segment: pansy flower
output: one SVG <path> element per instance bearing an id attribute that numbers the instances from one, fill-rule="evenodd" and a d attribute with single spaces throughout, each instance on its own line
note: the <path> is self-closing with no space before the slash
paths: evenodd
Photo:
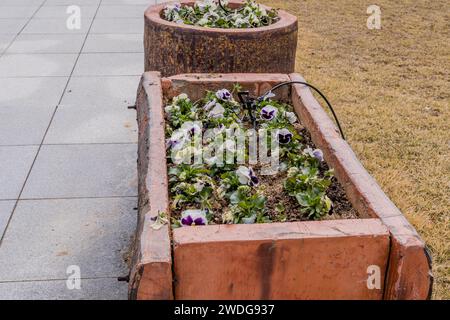
<path id="1" fill-rule="evenodd" d="M 180 101 L 190 101 L 190 100 L 187 94 L 183 93 L 173 98 L 173 103 L 176 104 Z"/>
<path id="2" fill-rule="evenodd" d="M 197 134 L 200 134 L 202 131 L 201 125 L 197 122 L 193 122 L 189 121 L 182 124 L 181 131 L 186 133 L 188 135 L 193 136 Z"/>
<path id="3" fill-rule="evenodd" d="M 253 216 L 242 218 L 242 223 L 245 224 L 254 224 L 256 222 L 256 218 L 257 218 L 256 214 L 251 215 Z"/>
<path id="4" fill-rule="evenodd" d="M 229 90 L 225 89 L 221 89 L 216 92 L 216 97 L 221 100 L 226 101 L 228 101 L 232 99 L 232 95 Z"/>
<path id="5" fill-rule="evenodd" d="M 249 168 L 244 166 L 240 166 L 236 172 L 237 175 L 241 184 L 246 185 L 253 186 L 251 187 L 256 186 L 259 184 L 259 180 L 257 176 L 255 174 L 252 168 Z"/>
<path id="6" fill-rule="evenodd" d="M 209 112 L 208 117 L 215 118 L 222 118 L 224 115 L 225 110 L 221 104 L 217 103 L 216 103 L 213 109 Z"/>
<path id="7" fill-rule="evenodd" d="M 293 137 L 293 135 L 288 129 L 284 128 L 280 130 L 279 130 L 277 135 L 278 141 L 281 144 L 286 144 L 290 143 Z"/>
<path id="8" fill-rule="evenodd" d="M 262 119 L 267 120 L 269 121 L 274 119 L 277 115 L 278 111 L 278 109 L 270 105 L 268 105 L 262 108 L 260 114 Z"/>
<path id="9" fill-rule="evenodd" d="M 313 149 L 309 147 L 302 152 L 306 155 L 310 155 L 308 156 L 313 157 L 317 159 L 321 162 L 324 160 L 323 151 L 320 149 Z"/>
<path id="10" fill-rule="evenodd" d="M 167 139 L 166 143 L 166 147 L 167 149 L 171 149 L 174 151 L 182 149 L 184 146 L 188 141 L 186 131 L 182 130 L 177 130 L 172 134 L 170 139 Z"/>
<path id="11" fill-rule="evenodd" d="M 265 101 L 268 99 L 272 98 L 276 96 L 272 91 L 267 92 L 263 97 L 262 100 Z"/>
<path id="12" fill-rule="evenodd" d="M 203 108 L 206 112 L 208 111 L 215 106 L 217 102 L 216 99 L 214 99 L 205 104 Z"/>
<path id="13" fill-rule="evenodd" d="M 183 214 L 182 215 L 180 221 L 182 226 L 186 227 L 191 226 L 198 226 L 207 225 L 208 221 L 206 216 L 207 212 L 206 210 L 186 210 L 181 213 Z"/>
<path id="14" fill-rule="evenodd" d="M 293 112 L 285 112 L 284 115 L 288 121 L 292 124 L 295 124 L 293 123 L 297 122 L 297 117 L 295 113 Z"/>

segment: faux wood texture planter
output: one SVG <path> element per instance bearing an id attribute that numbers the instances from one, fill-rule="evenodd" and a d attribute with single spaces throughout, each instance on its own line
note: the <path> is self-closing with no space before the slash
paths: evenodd
<path id="1" fill-rule="evenodd" d="M 364 219 L 265 224 L 261 225 L 217 225 L 181 228 L 170 231 L 168 225 L 156 231 L 150 227 L 158 211 L 167 211 L 169 207 L 164 138 L 163 99 L 185 92 L 194 100 L 202 97 L 205 89 L 231 88 L 236 81 L 255 94 L 261 94 L 273 85 L 290 79 L 303 80 L 299 75 L 261 74 L 181 75 L 162 79 L 158 72 L 147 72 L 143 76 L 139 90 L 137 104 L 139 128 L 139 221 L 135 254 L 130 286 L 130 297 L 138 299 L 389 299 L 426 299 L 430 297 L 432 284 L 431 263 L 424 244 L 414 229 L 362 166 L 347 143 L 341 139 L 333 123 L 306 86 L 297 85 L 280 90 L 281 97 L 291 101 L 301 121 L 310 132 L 314 143 L 323 150 L 326 161 L 333 168 L 353 205 Z M 371 266 L 379 266 L 381 288 L 372 290 L 367 286 L 368 270 Z"/>
<path id="2" fill-rule="evenodd" d="M 287 73 L 294 72 L 297 41 L 297 17 L 279 10 L 280 21 L 265 27 L 250 29 L 228 29 L 208 28 L 179 24 L 161 19 L 161 12 L 167 4 L 160 4 L 147 9 L 145 16 L 144 46 L 145 50 L 145 71 L 160 71 L 163 76 L 170 76 L 183 73 L 227 73 L 246 72 Z M 240 1 L 230 1 L 230 6 L 240 6 Z M 180 1 L 185 4 L 193 4 L 193 1 Z"/>

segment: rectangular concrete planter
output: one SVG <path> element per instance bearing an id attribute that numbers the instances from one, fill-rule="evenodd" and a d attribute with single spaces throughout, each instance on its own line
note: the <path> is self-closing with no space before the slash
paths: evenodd
<path id="1" fill-rule="evenodd" d="M 333 123 L 307 88 L 301 85 L 287 87 L 278 93 L 292 103 L 300 120 L 309 131 L 316 146 L 322 149 L 327 163 L 335 169 L 336 177 L 343 186 L 349 199 L 364 219 L 262 224 L 256 225 L 215 225 L 172 229 L 167 224 L 157 230 L 151 227 L 159 212 L 169 212 L 169 202 L 165 147 L 163 101 L 181 93 L 187 93 L 193 101 L 203 96 L 205 90 L 229 88 L 237 82 L 257 96 L 278 83 L 290 80 L 304 80 L 297 74 L 192 74 L 161 78 L 158 72 L 148 72 L 143 75 L 138 91 L 137 106 L 139 129 L 139 154 L 138 158 L 139 190 L 139 217 L 133 263 L 130 279 L 130 298 L 135 299 L 426 299 L 430 297 L 432 283 L 431 262 L 424 243 L 413 228 L 363 167 L 347 143 L 341 139 Z"/>

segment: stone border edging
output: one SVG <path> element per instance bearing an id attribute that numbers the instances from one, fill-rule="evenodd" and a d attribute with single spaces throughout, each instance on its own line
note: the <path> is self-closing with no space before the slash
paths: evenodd
<path id="1" fill-rule="evenodd" d="M 152 228 L 159 213 L 168 212 L 169 207 L 167 169 L 166 163 L 159 161 L 160 155 L 166 153 L 164 127 L 157 119 L 164 116 L 160 75 L 158 72 L 149 72 L 143 76 L 139 85 L 136 105 L 141 107 L 137 109 L 138 131 L 138 189 L 139 193 L 138 208 L 138 219 L 132 267 L 130 274 L 129 291 L 130 299 L 146 300 L 165 299 L 173 299 L 172 282 L 172 263 L 170 229 L 170 224 L 163 225 L 158 231 Z M 158 116 L 150 116 L 150 110 L 158 112 Z"/>

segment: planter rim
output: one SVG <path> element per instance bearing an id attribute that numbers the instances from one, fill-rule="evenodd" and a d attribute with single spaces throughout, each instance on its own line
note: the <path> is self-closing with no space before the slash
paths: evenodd
<path id="1" fill-rule="evenodd" d="M 193 4 L 194 0 L 183 0 L 181 1 L 172 1 L 150 6 L 144 13 L 145 20 L 164 26 L 168 28 L 177 29 L 181 32 L 224 35 L 249 35 L 259 33 L 278 31 L 292 28 L 296 28 L 297 21 L 297 17 L 283 10 L 278 10 L 278 14 L 280 20 L 268 26 L 253 28 L 211 28 L 182 24 L 178 24 L 174 22 L 163 19 L 160 15 L 162 10 L 168 5 L 176 3 L 187 4 Z M 242 1 L 230 0 L 229 3 L 234 4 L 241 4 Z M 260 5 L 268 10 L 270 7 L 264 5 Z"/>

